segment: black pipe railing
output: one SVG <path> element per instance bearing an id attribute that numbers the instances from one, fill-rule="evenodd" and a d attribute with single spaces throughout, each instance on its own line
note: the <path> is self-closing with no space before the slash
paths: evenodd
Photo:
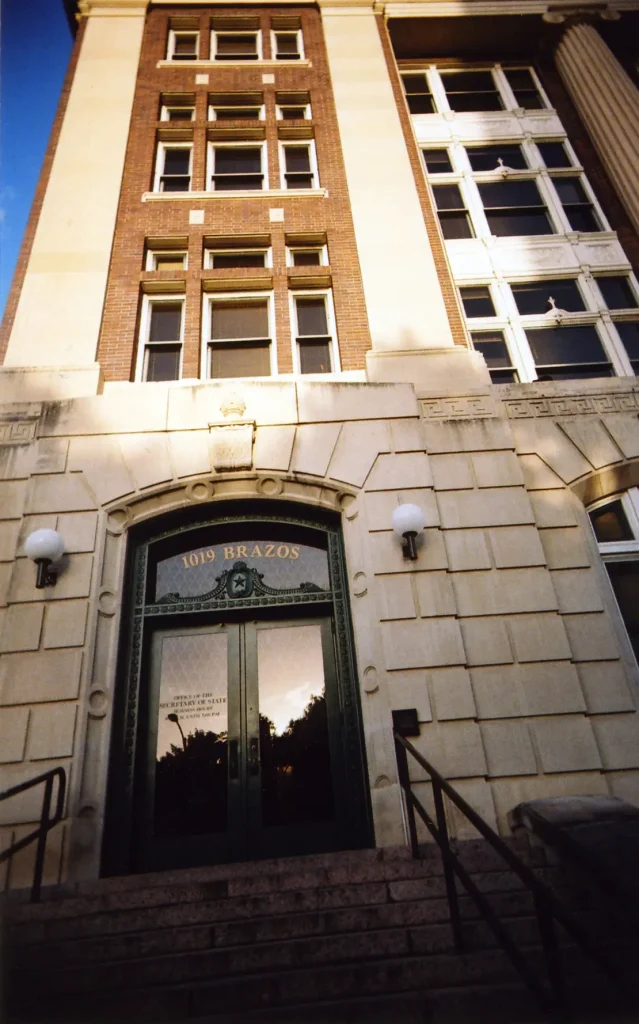
<path id="1" fill-rule="evenodd" d="M 0 852 L 0 863 L 9 860 L 18 852 L 32 843 L 37 842 L 31 898 L 32 902 L 39 902 L 41 893 L 42 878 L 48 833 L 62 819 L 66 789 L 66 773 L 62 767 L 56 767 L 36 777 L 0 793 L 0 802 L 8 799 L 43 783 L 44 789 L 41 814 L 38 826 L 31 832 Z M 52 816 L 51 811 L 54 783 L 55 778 L 59 780 L 58 784 L 56 806 Z"/>
<path id="2" fill-rule="evenodd" d="M 415 812 L 420 817 L 441 850 L 443 862 L 444 877 L 454 943 L 457 952 L 464 952 L 465 945 L 456 884 L 457 878 L 475 904 L 520 976 L 543 1010 L 559 1020 L 566 1020 L 568 1011 L 566 979 L 555 924 L 559 923 L 568 935 L 614 984 L 613 995 L 625 1004 L 634 1001 L 627 980 L 574 916 L 534 874 L 502 839 L 399 731 L 394 734 L 400 784 L 404 792 L 409 839 L 413 857 L 420 857 Z M 444 804 L 444 795 L 449 799 L 517 875 L 531 894 L 540 935 L 546 973 L 546 983 L 542 980 L 482 892 L 478 888 L 451 845 Z M 409 753 L 426 773 L 432 785 L 435 813 L 435 822 L 412 790 L 408 761 Z"/>

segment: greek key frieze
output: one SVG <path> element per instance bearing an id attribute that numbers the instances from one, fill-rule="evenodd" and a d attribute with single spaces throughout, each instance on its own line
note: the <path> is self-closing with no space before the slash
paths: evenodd
<path id="1" fill-rule="evenodd" d="M 498 413 L 496 404 L 490 395 L 434 399 L 421 399 L 422 414 L 424 418 L 435 419 L 461 419 L 497 417 Z"/>
<path id="2" fill-rule="evenodd" d="M 503 399 L 508 417 L 512 419 L 525 418 L 594 415 L 603 415 L 627 412 L 636 412 L 639 408 L 639 392 L 622 392 L 593 395 L 570 395 L 524 399 Z"/>
<path id="3" fill-rule="evenodd" d="M 27 420 L 0 421 L 0 445 L 9 445 L 28 444 L 36 437 L 37 420 Z"/>

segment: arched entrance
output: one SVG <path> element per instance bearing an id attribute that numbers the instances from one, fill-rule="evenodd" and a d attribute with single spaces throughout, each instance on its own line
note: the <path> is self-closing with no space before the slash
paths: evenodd
<path id="1" fill-rule="evenodd" d="M 272 505 L 259 501 L 222 504 L 204 518 L 165 517 L 132 530 L 117 703 L 114 718 L 103 870 L 111 874 L 367 846 L 371 841 L 369 806 L 339 517 L 322 511 L 310 516 L 306 506 L 278 506 L 284 514 L 275 514 Z"/>

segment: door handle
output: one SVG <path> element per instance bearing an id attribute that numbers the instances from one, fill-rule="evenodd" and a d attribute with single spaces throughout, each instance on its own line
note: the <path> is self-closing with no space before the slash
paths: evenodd
<path id="1" fill-rule="evenodd" d="M 249 743 L 249 769 L 251 775 L 258 775 L 260 766 L 259 757 L 259 744 L 258 737 L 251 737 Z"/>
<path id="2" fill-rule="evenodd" d="M 229 746 L 229 779 L 237 779 L 239 776 L 238 751 L 238 740 L 231 740 Z"/>

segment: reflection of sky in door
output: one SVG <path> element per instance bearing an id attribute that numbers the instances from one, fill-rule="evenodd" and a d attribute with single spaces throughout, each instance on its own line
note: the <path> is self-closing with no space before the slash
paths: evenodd
<path id="1" fill-rule="evenodd" d="M 291 719 L 300 718 L 312 696 L 324 694 L 324 674 L 321 641 L 321 630 L 319 625 L 301 625 L 258 630 L 258 655 L 259 705 L 260 713 L 272 720 L 279 735 L 286 729 Z"/>
<path id="2" fill-rule="evenodd" d="M 185 737 L 199 730 L 218 734 L 227 730 L 227 635 L 223 633 L 197 633 L 163 638 L 157 748 L 158 759 L 170 750 L 171 746 L 182 747 L 182 739 L 178 725 L 167 718 L 167 714 L 176 714 Z"/>

